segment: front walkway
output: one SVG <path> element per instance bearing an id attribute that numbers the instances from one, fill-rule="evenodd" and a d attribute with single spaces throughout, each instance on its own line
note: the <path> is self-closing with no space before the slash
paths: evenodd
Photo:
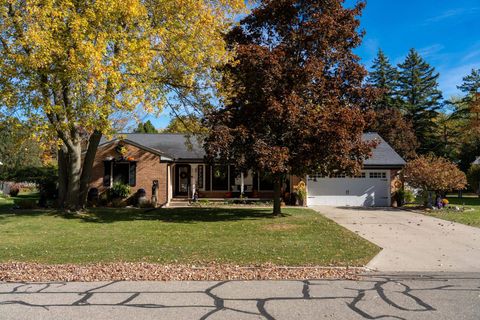
<path id="1" fill-rule="evenodd" d="M 479 274 L 434 274 L 418 276 L 409 274 L 367 276 L 359 281 L 328 280 L 290 281 L 237 281 L 215 282 L 114 282 L 90 283 L 0 283 L 0 309 L 1 319 L 154 319 L 264 319 L 268 320 L 275 319 L 406 319 L 477 319 L 480 313 L 479 294 L 480 281 Z"/>
<path id="2" fill-rule="evenodd" d="M 313 208 L 322 214 L 384 249 L 366 266 L 372 269 L 386 272 L 395 271 L 417 271 L 422 272 L 426 271 L 467 272 L 480 272 L 480 228 L 472 227 L 402 210 L 390 208 L 379 209 L 375 208 L 340 208 L 320 206 Z"/>

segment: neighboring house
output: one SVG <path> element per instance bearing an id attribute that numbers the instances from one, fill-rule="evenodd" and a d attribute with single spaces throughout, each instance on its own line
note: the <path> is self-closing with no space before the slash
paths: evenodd
<path id="1" fill-rule="evenodd" d="M 181 134 L 122 134 L 122 139 L 102 140 L 99 146 L 94 164 L 90 187 L 99 189 L 99 193 L 103 193 L 116 182 L 128 183 L 134 192 L 139 189 L 144 189 L 149 200 L 155 185 L 157 204 L 166 207 L 174 197 L 191 197 L 195 190 L 200 198 L 220 198 L 239 197 L 242 186 L 245 195 L 250 198 L 271 199 L 273 194 L 273 185 L 268 176 L 259 174 L 251 171 L 240 176 L 235 175 L 233 166 L 217 165 L 212 166 L 205 163 L 204 158 L 205 154 L 200 142 L 194 137 L 188 138 Z M 300 180 L 306 180 L 308 194 L 307 205 L 391 206 L 393 192 L 400 187 L 399 172 L 406 163 L 377 133 L 364 134 L 364 140 L 378 139 L 380 143 L 373 152 L 372 157 L 365 161 L 363 171 L 358 177 L 352 178 L 341 175 L 329 178 L 314 174 L 302 179 L 291 175 L 282 189 L 289 193 Z"/>
<path id="2" fill-rule="evenodd" d="M 480 155 L 479 158 L 478 156 L 474 162 L 472 162 L 472 165 L 480 165 Z"/>

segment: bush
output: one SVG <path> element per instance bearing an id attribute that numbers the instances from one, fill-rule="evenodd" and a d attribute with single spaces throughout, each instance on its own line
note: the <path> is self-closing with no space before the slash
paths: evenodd
<path id="1" fill-rule="evenodd" d="M 16 201 L 15 200 L 15 205 L 20 209 L 34 209 L 37 207 L 37 203 L 36 200 L 32 199 L 21 199 Z"/>
<path id="2" fill-rule="evenodd" d="M 109 194 L 111 199 L 124 199 L 128 198 L 131 192 L 131 189 L 129 185 L 119 182 L 117 182 L 113 184 L 113 185 L 109 190 Z"/>
<path id="3" fill-rule="evenodd" d="M 480 165 L 472 165 L 468 171 L 467 175 L 468 181 L 469 184 L 473 191 L 479 194 L 480 194 L 479 183 L 480 185 Z"/>
<path id="4" fill-rule="evenodd" d="M 145 198 L 140 198 L 139 202 L 138 203 L 138 207 L 141 208 L 154 208 L 155 206 L 151 201 Z"/>
<path id="5" fill-rule="evenodd" d="M 37 185 L 40 196 L 39 205 L 42 207 L 47 207 L 49 203 L 50 203 L 57 198 L 58 190 L 57 192 L 58 174 L 58 169 L 54 166 L 46 166 L 44 167 L 29 167 L 18 170 L 10 177 L 13 181 L 22 182 L 29 182 L 28 186 L 29 185 Z"/>
<path id="6" fill-rule="evenodd" d="M 104 193 L 100 194 L 99 197 L 98 205 L 103 206 L 107 206 L 109 202 L 108 195 L 105 191 Z"/>
<path id="7" fill-rule="evenodd" d="M 10 188 L 9 195 L 13 197 L 19 196 L 18 195 L 20 191 L 20 185 L 18 184 L 13 184 Z"/>
<path id="8" fill-rule="evenodd" d="M 117 208 L 125 208 L 127 205 L 126 201 L 124 199 L 120 198 L 114 198 L 112 201 L 112 207 Z"/>
<path id="9" fill-rule="evenodd" d="M 398 202 L 398 206 L 402 206 L 406 204 L 415 203 L 416 199 L 416 197 L 412 190 L 401 188 L 395 192 L 394 199 Z"/>
<path id="10" fill-rule="evenodd" d="M 416 196 L 412 190 L 406 189 L 405 188 L 404 195 L 404 203 L 406 204 L 415 203 L 416 201 Z"/>

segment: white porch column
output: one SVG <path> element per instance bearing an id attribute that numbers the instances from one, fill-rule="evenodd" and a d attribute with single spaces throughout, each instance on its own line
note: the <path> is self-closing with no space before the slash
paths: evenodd
<path id="1" fill-rule="evenodd" d="M 244 174 L 242 171 L 240 175 L 241 181 L 240 189 L 241 195 L 242 197 L 244 193 Z"/>

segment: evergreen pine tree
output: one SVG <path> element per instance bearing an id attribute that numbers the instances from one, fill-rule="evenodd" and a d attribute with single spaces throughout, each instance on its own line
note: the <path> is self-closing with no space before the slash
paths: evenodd
<path id="1" fill-rule="evenodd" d="M 461 91 L 466 93 L 470 96 L 474 95 L 475 94 L 480 93 L 480 69 L 472 69 L 471 73 L 463 78 L 463 84 L 457 87 L 461 90 Z"/>
<path id="2" fill-rule="evenodd" d="M 438 82 L 439 74 L 435 72 L 435 68 L 430 66 L 419 54 L 415 49 L 411 49 L 404 62 L 398 65 L 399 69 L 398 83 L 396 93 L 399 98 L 400 106 L 407 119 L 412 122 L 415 134 L 420 144 L 418 151 L 420 153 L 427 153 L 436 149 L 437 145 L 435 135 L 435 119 L 441 106 L 442 94 L 438 87 Z"/>
<path id="3" fill-rule="evenodd" d="M 395 96 L 395 89 L 398 78 L 398 70 L 393 66 L 391 64 L 388 58 L 380 48 L 376 57 L 373 61 L 372 70 L 369 74 L 367 81 L 372 86 L 381 90 L 379 98 L 375 104 L 375 109 L 395 108 L 397 106 Z"/>
<path id="4" fill-rule="evenodd" d="M 459 155 L 461 168 L 467 170 L 474 159 L 480 155 L 480 69 L 472 69 L 471 73 L 463 78 L 463 83 L 457 88 L 466 94 L 461 100 L 450 102 L 455 106 L 455 110 L 453 114 L 461 123 L 459 130 L 461 132 L 460 149 Z"/>
<path id="5" fill-rule="evenodd" d="M 158 132 L 149 119 L 147 122 L 143 123 L 139 123 L 137 127 L 134 131 L 134 133 L 158 133 Z"/>
<path id="6" fill-rule="evenodd" d="M 471 73 L 463 78 L 463 82 L 461 86 L 457 86 L 458 89 L 465 93 L 465 95 L 462 99 L 454 101 L 449 101 L 450 104 L 454 105 L 455 109 L 453 114 L 456 118 L 466 120 L 476 120 L 478 126 L 480 127 L 480 69 L 472 69 Z M 466 121 L 466 125 L 469 126 L 472 125 Z"/>

